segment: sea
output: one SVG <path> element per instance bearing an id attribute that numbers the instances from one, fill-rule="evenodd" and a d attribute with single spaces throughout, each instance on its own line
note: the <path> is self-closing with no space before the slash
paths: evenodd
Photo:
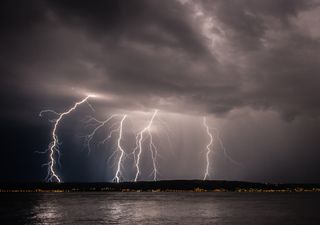
<path id="1" fill-rule="evenodd" d="M 0 224 L 4 225 L 17 224 L 34 224 L 38 225 L 55 224 L 95 225 L 100 224 L 135 224 L 139 225 L 168 224 L 188 224 L 192 225 L 199 224 L 226 225 L 299 225 L 303 224 L 310 225 L 320 225 L 320 211 L 318 206 L 320 202 L 320 193 L 239 193 L 229 192 L 219 193 L 209 192 L 203 193 L 183 192 L 75 192 L 73 193 L 0 193 Z"/>

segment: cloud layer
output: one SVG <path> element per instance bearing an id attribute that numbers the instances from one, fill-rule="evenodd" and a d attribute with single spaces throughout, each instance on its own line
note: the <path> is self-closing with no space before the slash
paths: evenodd
<path id="1" fill-rule="evenodd" d="M 320 2 L 308 0 L 248 0 L 158 1 L 141 0 L 127 1 L 50 1 L 42 1 L 32 0 L 27 2 L 3 1 L 0 11 L 1 19 L 0 50 L 1 94 L 3 98 L 3 111 L 0 118 L 9 126 L 11 122 L 27 124 L 22 128 L 26 130 L 32 129 L 29 123 L 37 123 L 35 117 L 41 108 L 54 108 L 59 111 L 89 92 L 111 97 L 109 101 L 97 100 L 96 105 L 109 111 L 130 111 L 135 110 L 148 111 L 157 108 L 164 112 L 191 115 L 209 115 L 223 121 L 221 129 L 230 130 L 225 135 L 244 126 L 241 121 L 250 121 L 252 114 L 257 114 L 262 127 L 274 122 L 277 124 L 270 130 L 284 130 L 278 134 L 284 138 L 275 142 L 272 148 L 276 148 L 286 156 L 293 155 L 291 165 L 280 179 L 288 177 L 292 168 L 299 170 L 296 165 L 301 150 L 308 143 L 309 147 L 306 162 L 314 155 L 320 144 L 312 135 L 320 130 L 319 116 L 320 54 Z M 236 147 L 243 140 L 250 141 L 242 137 L 257 132 L 262 136 L 266 135 L 249 129 L 242 134 L 238 134 L 231 140 L 227 138 L 231 148 L 243 153 L 242 161 L 251 153 L 247 150 L 248 146 Z M 253 149 L 265 148 L 267 138 L 262 138 L 261 143 L 252 144 Z M 296 134 L 298 129 L 310 134 L 305 136 Z M 289 142 L 288 146 L 280 146 L 279 141 L 285 145 L 284 139 Z M 259 175 L 252 175 L 249 179 L 260 179 Z M 281 159 L 279 165 L 285 165 L 287 161 Z M 265 171 L 257 165 L 252 165 L 251 169 L 258 168 Z M 269 159 L 278 160 L 276 154 Z M 262 154 L 256 150 L 257 157 Z M 319 179 L 316 175 L 311 179 Z"/>

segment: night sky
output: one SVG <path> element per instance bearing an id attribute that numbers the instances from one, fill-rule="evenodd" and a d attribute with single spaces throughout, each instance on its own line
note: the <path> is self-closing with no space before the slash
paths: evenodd
<path id="1" fill-rule="evenodd" d="M 84 104 L 62 122 L 58 132 L 61 145 L 61 165 L 56 168 L 64 181 L 110 181 L 114 173 L 113 162 L 108 161 L 115 139 L 103 145 L 96 144 L 89 155 L 83 137 L 93 130 L 85 122 L 89 115 L 104 120 L 113 113 L 128 114 L 128 121 L 125 125 L 123 146 L 128 153 L 134 148 L 136 133 L 147 123 L 155 109 L 159 109 L 159 118 L 154 127 L 155 140 L 159 151 L 159 179 L 202 179 L 205 166 L 205 149 L 208 139 L 201 119 L 206 116 L 210 127 L 218 129 L 228 155 L 243 166 L 236 165 L 224 155 L 222 147 L 217 144 L 211 157 L 210 179 L 240 180 L 266 182 L 320 182 L 320 1 L 316 0 L 160 0 L 122 0 L 70 1 L 29 0 L 25 1 L 0 1 L 0 30 L 1 114 L 0 181 L 42 181 L 48 172 L 43 165 L 48 159 L 48 154 L 40 154 L 35 151 L 44 151 L 51 140 L 53 114 L 39 117 L 41 109 L 52 109 L 61 113 L 91 92 L 100 97 L 88 100 L 95 110 Z M 150 179 L 150 153 L 146 150 L 143 157 L 141 179 Z M 135 170 L 130 157 L 124 162 L 123 179 L 132 180 Z M 98 144 L 105 134 L 101 131 L 95 139 Z"/>

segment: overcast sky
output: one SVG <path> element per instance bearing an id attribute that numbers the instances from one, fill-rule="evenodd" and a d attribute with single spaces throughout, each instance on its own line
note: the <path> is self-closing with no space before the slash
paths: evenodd
<path id="1" fill-rule="evenodd" d="M 320 182 L 320 88 L 320 0 L 163 0 L 67 1 L 32 0 L 28 1 L 1 1 L 0 14 L 0 60 L 2 108 L 1 115 L 0 180 L 34 181 L 42 180 L 48 171 L 40 166 L 48 160 L 48 155 L 33 153 L 46 149 L 51 140 L 50 133 L 53 125 L 47 120 L 52 118 L 38 118 L 39 111 L 48 108 L 61 112 L 67 109 L 91 92 L 101 97 L 89 101 L 95 109 L 93 113 L 88 105 L 81 106 L 73 115 L 65 119 L 59 130 L 61 145 L 61 167 L 56 168 L 65 181 L 109 181 L 115 172 L 110 162 L 105 160 L 112 152 L 113 141 L 103 146 L 99 145 L 88 155 L 81 137 L 90 131 L 83 122 L 88 114 L 103 120 L 112 113 L 126 113 L 128 117 L 124 134 L 126 151 L 130 152 L 135 147 L 134 134 L 148 122 L 154 109 L 159 109 L 159 119 L 155 125 L 156 142 L 159 149 L 159 179 L 202 179 L 205 167 L 205 149 L 208 139 L 201 118 L 206 115 L 210 127 L 218 129 L 229 156 L 243 166 L 236 165 L 224 155 L 222 147 L 217 144 L 211 157 L 210 179 L 222 179 L 270 182 Z M 132 179 L 136 171 L 129 157 L 124 166 L 124 179 Z M 150 179 L 150 160 L 146 149 L 142 164 L 145 169 L 141 179 Z"/>

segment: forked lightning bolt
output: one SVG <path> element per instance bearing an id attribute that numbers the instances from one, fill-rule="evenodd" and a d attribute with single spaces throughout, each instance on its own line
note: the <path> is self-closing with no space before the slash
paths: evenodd
<path id="1" fill-rule="evenodd" d="M 88 95 L 88 96 L 81 100 L 82 101 L 77 102 L 68 110 L 62 113 L 58 113 L 52 110 L 44 110 L 39 113 L 39 117 L 40 115 L 42 118 L 43 113 L 51 112 L 59 116 L 58 117 L 54 122 L 54 125 L 51 136 L 52 136 L 52 141 L 49 145 L 48 149 L 49 153 L 49 161 L 46 165 L 48 166 L 48 172 L 46 180 L 51 181 L 51 182 L 55 180 L 59 182 L 61 182 L 61 178 L 60 178 L 55 170 L 56 161 L 55 156 L 57 154 L 59 158 L 60 154 L 59 145 L 59 141 L 57 133 L 57 130 L 60 123 L 64 117 L 74 111 L 80 105 L 87 101 L 89 97 L 95 97 L 92 95 Z"/>
<path id="2" fill-rule="evenodd" d="M 110 116 L 110 117 L 103 121 L 101 121 L 93 117 L 90 117 L 88 121 L 87 120 L 88 125 L 89 123 L 93 123 L 97 124 L 97 125 L 91 133 L 85 137 L 88 149 L 88 153 L 92 152 L 91 151 L 91 142 L 94 137 L 99 129 L 103 127 L 109 123 L 113 118 L 120 116 L 121 115 L 115 114 L 114 114 Z M 108 137 L 101 142 L 103 143 L 105 142 L 112 137 L 110 136 L 117 130 L 112 130 L 108 136 L 106 136 Z M 110 126 L 112 127 L 115 125 L 113 124 Z"/>
<path id="3" fill-rule="evenodd" d="M 244 168 L 244 165 L 242 163 L 238 162 L 231 157 L 228 153 L 227 150 L 224 145 L 219 133 L 219 130 L 214 128 L 211 128 L 215 130 L 215 137 L 216 139 L 219 143 L 223 151 L 224 156 L 232 163 L 240 167 Z"/>
<path id="4" fill-rule="evenodd" d="M 148 135 L 149 139 L 149 149 L 151 153 L 152 159 L 153 169 L 152 174 L 153 172 L 153 180 L 157 181 L 157 173 L 158 175 L 157 165 L 156 161 L 158 152 L 156 147 L 154 144 L 152 134 L 150 129 L 153 123 L 154 119 L 158 112 L 158 110 L 155 110 L 149 122 L 146 127 L 143 128 L 136 136 L 136 146 L 133 151 L 134 157 L 137 150 L 137 155 L 135 159 L 136 174 L 135 177 L 134 181 L 136 182 L 138 180 L 140 173 L 140 163 L 141 155 L 143 150 L 143 146 L 142 146 L 145 139 L 144 137 L 145 133 Z"/>
<path id="5" fill-rule="evenodd" d="M 213 137 L 210 131 L 209 126 L 208 126 L 206 121 L 206 117 L 203 117 L 203 125 L 205 126 L 206 132 L 209 138 L 209 142 L 206 147 L 206 168 L 203 180 L 205 180 L 207 179 L 209 175 L 210 163 L 210 154 L 212 150 L 211 148 L 213 145 Z"/>
<path id="6" fill-rule="evenodd" d="M 240 163 L 236 161 L 228 154 L 226 149 L 221 138 L 220 137 L 219 130 L 215 128 L 210 128 L 207 123 L 206 118 L 207 117 L 203 117 L 203 125 L 205 126 L 206 132 L 209 138 L 209 142 L 206 147 L 206 168 L 204 176 L 203 180 L 204 179 L 205 181 L 208 177 L 210 173 L 209 174 L 210 166 L 210 154 L 212 151 L 211 147 L 213 147 L 213 136 L 220 145 L 223 151 L 224 156 L 232 163 L 238 166 L 243 167 L 244 167 L 243 164 Z M 212 129 L 214 132 L 214 136 L 211 132 Z"/>
<path id="7" fill-rule="evenodd" d="M 122 119 L 121 120 L 119 130 L 119 134 L 117 142 L 117 150 L 115 150 L 120 152 L 119 160 L 118 158 L 117 168 L 115 176 L 113 180 L 118 183 L 120 182 L 121 170 L 123 155 L 124 157 L 125 152 L 121 145 L 121 142 L 123 134 L 123 123 L 127 116 L 128 115 L 124 115 Z"/>
<path id="8" fill-rule="evenodd" d="M 113 127 L 118 126 L 118 122 L 113 123 L 108 127 L 111 129 L 109 133 L 104 140 L 103 140 L 99 143 L 105 143 L 111 138 L 114 133 L 118 132 L 119 134 L 116 147 L 114 151 L 109 158 L 110 159 L 114 157 L 119 153 L 120 154 L 116 165 L 116 170 L 115 175 L 113 179 L 116 182 L 120 182 L 120 180 L 122 164 L 123 157 L 125 156 L 125 152 L 121 144 L 122 139 L 123 135 L 123 125 L 125 118 L 126 120 L 127 115 L 123 115 L 121 121 L 120 119 L 119 127 L 115 128 Z M 91 122 L 97 125 L 90 134 L 86 136 L 86 140 L 89 152 L 90 154 L 91 150 L 91 142 L 98 131 L 100 129 L 103 127 L 108 125 L 111 120 L 117 117 L 121 117 L 121 115 L 119 114 L 113 114 L 105 120 L 103 121 L 97 119 L 91 116 L 87 122 L 89 126 Z"/>

